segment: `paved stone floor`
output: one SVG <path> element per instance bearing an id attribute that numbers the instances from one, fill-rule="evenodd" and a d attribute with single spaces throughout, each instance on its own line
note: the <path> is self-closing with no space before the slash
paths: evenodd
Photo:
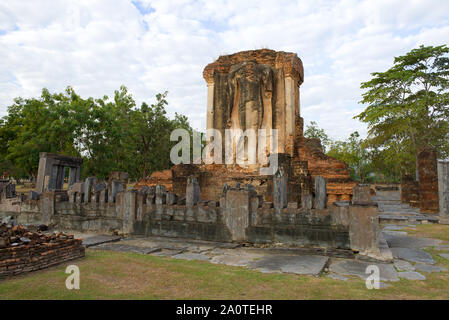
<path id="1" fill-rule="evenodd" d="M 169 257 L 176 259 L 207 261 L 211 263 L 251 268 L 266 273 L 285 273 L 316 276 L 325 276 L 345 282 L 351 275 L 365 280 L 370 273 L 365 273 L 369 265 L 376 265 L 379 269 L 383 288 L 389 286 L 384 282 L 397 281 L 401 278 L 419 281 L 425 280 L 425 275 L 432 272 L 449 272 L 445 268 L 436 265 L 431 255 L 424 251 L 423 248 L 432 247 L 442 250 L 449 250 L 449 246 L 438 240 L 426 238 L 419 238 L 410 236 L 403 230 L 407 227 L 416 227 L 412 225 L 407 226 L 388 224 L 382 226 L 382 236 L 387 247 L 391 250 L 393 261 L 389 263 L 368 261 L 359 258 L 351 259 L 338 258 L 319 255 L 301 254 L 294 250 L 284 249 L 246 247 L 230 243 L 221 243 L 160 237 L 131 237 L 121 239 L 115 236 L 84 234 L 75 234 L 75 236 L 83 238 L 84 243 L 92 249 L 118 251 Z M 442 253 L 441 256 L 447 258 L 448 254 Z"/>
<path id="2" fill-rule="evenodd" d="M 428 214 L 421 214 L 419 208 L 415 208 L 411 207 L 407 204 L 401 203 L 401 195 L 399 190 L 389 191 L 376 191 L 376 195 L 372 197 L 373 201 L 377 202 L 379 210 L 379 216 L 381 221 L 394 223 L 401 224 L 406 224 L 412 222 L 424 223 L 429 222 L 437 222 L 438 220 L 434 215 Z"/>

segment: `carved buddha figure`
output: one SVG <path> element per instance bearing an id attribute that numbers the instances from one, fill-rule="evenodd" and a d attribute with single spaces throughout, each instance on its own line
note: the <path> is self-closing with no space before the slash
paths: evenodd
<path id="1" fill-rule="evenodd" d="M 277 152 L 293 152 L 294 146 L 295 121 L 299 114 L 299 86 L 303 78 L 302 64 L 297 55 L 292 53 L 278 52 L 265 50 L 246 51 L 227 56 L 222 56 L 216 61 L 206 67 L 203 73 L 208 85 L 207 129 L 218 129 L 224 138 L 226 129 L 239 129 L 247 133 L 249 128 L 255 131 L 256 139 L 260 129 L 265 129 L 267 136 L 265 147 L 267 155 L 270 151 L 271 129 L 277 129 L 279 135 Z M 249 137 L 245 137 L 244 145 L 233 143 L 233 155 L 239 154 L 237 148 L 244 148 L 243 157 L 240 161 L 245 161 L 256 153 L 259 142 L 256 140 L 255 149 L 248 149 Z"/>

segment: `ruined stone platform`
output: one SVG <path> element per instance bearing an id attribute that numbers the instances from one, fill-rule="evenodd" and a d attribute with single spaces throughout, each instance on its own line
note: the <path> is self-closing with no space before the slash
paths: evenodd
<path id="1" fill-rule="evenodd" d="M 377 190 L 376 195 L 372 197 L 372 200 L 378 204 L 380 222 L 385 223 L 399 224 L 420 223 L 439 223 L 439 216 L 434 214 L 425 214 L 421 213 L 419 208 L 412 207 L 408 204 L 401 202 L 401 194 L 400 190 L 391 190 L 385 191 Z"/>
<path id="2" fill-rule="evenodd" d="M 402 278 L 411 280 L 424 281 L 427 274 L 435 272 L 449 272 L 446 268 L 437 265 L 431 256 L 423 249 L 431 247 L 444 251 L 449 251 L 449 245 L 435 239 L 414 237 L 406 234 L 405 229 L 415 225 L 399 225 L 387 224 L 382 226 L 380 247 L 384 254 L 392 256 L 390 262 L 374 261 L 355 255 L 348 255 L 309 248 L 293 248 L 278 246 L 261 247 L 247 246 L 235 243 L 225 243 L 197 240 L 162 237 L 150 237 L 136 236 L 123 238 L 113 242 L 98 242 L 89 247 L 94 250 L 109 250 L 121 252 L 129 252 L 171 258 L 249 268 L 265 273 L 278 273 L 315 276 L 326 276 L 339 281 L 345 281 L 352 277 L 364 280 L 370 275 L 366 271 L 368 266 L 373 265 L 379 266 L 381 281 L 381 288 L 389 287 L 385 282 L 396 282 Z M 109 236 L 104 236 L 84 234 L 87 243 L 91 242 L 96 239 L 107 239 Z"/>

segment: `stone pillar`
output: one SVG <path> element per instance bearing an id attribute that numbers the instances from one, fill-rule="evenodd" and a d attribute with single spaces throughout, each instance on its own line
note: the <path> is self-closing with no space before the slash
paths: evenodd
<path id="1" fill-rule="evenodd" d="M 124 192 L 124 198 L 122 198 L 124 202 L 123 207 L 123 233 L 127 234 L 131 234 L 133 232 L 134 228 L 134 222 L 136 221 L 137 209 L 137 192 L 132 190 L 131 190 Z"/>
<path id="2" fill-rule="evenodd" d="M 372 205 L 372 203 L 370 191 L 370 185 L 368 184 L 359 184 L 353 187 L 352 205 Z"/>
<path id="3" fill-rule="evenodd" d="M 308 210 L 312 209 L 313 203 L 313 198 L 311 194 L 302 194 L 301 197 L 301 208 Z"/>
<path id="4" fill-rule="evenodd" d="M 45 183 L 45 177 L 51 175 L 52 166 L 52 162 L 51 160 L 47 158 L 46 153 L 40 153 L 39 165 L 37 178 L 36 183 L 36 187 L 35 189 L 37 193 L 41 193 L 45 191 L 48 187 Z"/>
<path id="5" fill-rule="evenodd" d="M 380 232 L 379 227 L 378 208 L 374 205 L 349 205 L 349 227 L 350 245 L 351 249 L 357 251 L 361 254 L 375 257 L 380 254 L 379 243 L 379 234 Z"/>
<path id="6" fill-rule="evenodd" d="M 56 181 L 56 189 L 58 190 L 62 190 L 64 185 L 65 171 L 65 166 L 60 165 L 59 167 L 58 165 L 58 171 Z"/>
<path id="7" fill-rule="evenodd" d="M 273 191 L 274 207 L 280 209 L 286 208 L 287 206 L 287 178 L 284 171 L 282 167 L 279 167 L 273 179 Z"/>
<path id="8" fill-rule="evenodd" d="M 105 190 L 100 191 L 100 195 L 99 202 L 100 204 L 104 204 L 108 202 L 108 189 L 103 189 Z"/>
<path id="9" fill-rule="evenodd" d="M 223 214 L 223 222 L 227 227 L 230 232 L 233 241 L 244 241 L 246 238 L 246 228 L 249 226 L 251 206 L 251 196 L 256 193 L 253 191 L 242 189 L 228 189 L 225 193 L 224 207 L 222 212 Z"/>
<path id="10" fill-rule="evenodd" d="M 73 167 L 69 167 L 68 185 L 69 190 L 73 184 L 77 182 L 78 182 L 77 177 L 77 169 L 79 168 Z"/>
<path id="11" fill-rule="evenodd" d="M 166 203 L 169 205 L 175 205 L 177 202 L 178 198 L 176 194 L 172 193 L 167 193 L 166 198 Z"/>
<path id="12" fill-rule="evenodd" d="M 440 223 L 444 222 L 445 223 L 449 223 L 449 161 L 440 160 L 438 163 L 438 180 L 439 202 L 439 207 Z"/>
<path id="13" fill-rule="evenodd" d="M 157 205 L 161 205 L 166 203 L 166 189 L 164 185 L 157 185 L 155 191 L 155 204 Z"/>
<path id="14" fill-rule="evenodd" d="M 213 82 L 211 83 L 207 83 L 207 113 L 206 118 L 207 116 L 206 123 L 206 128 L 209 129 L 214 129 L 214 109 L 214 84 Z"/>
<path id="15" fill-rule="evenodd" d="M 49 177 L 48 184 L 45 189 L 44 187 L 44 192 L 48 191 L 52 191 L 56 189 L 57 185 L 57 180 L 58 176 L 59 166 L 57 165 L 52 165 L 51 170 L 50 176 Z"/>
<path id="16" fill-rule="evenodd" d="M 91 201 L 91 194 L 93 185 L 95 184 L 97 180 L 96 177 L 87 177 L 84 184 L 84 203 L 87 203 Z"/>
<path id="17" fill-rule="evenodd" d="M 287 76 L 285 79 L 285 92 L 286 112 L 285 116 L 286 124 L 286 148 L 285 152 L 293 156 L 293 143 L 295 128 L 296 98 L 297 96 L 296 91 L 297 87 L 296 82 L 292 77 Z"/>
<path id="18" fill-rule="evenodd" d="M 40 203 L 42 215 L 42 223 L 47 225 L 51 223 L 51 218 L 54 216 L 55 212 L 55 193 L 53 192 L 45 192 L 41 195 L 40 200 L 41 198 Z"/>
<path id="19" fill-rule="evenodd" d="M 187 207 L 191 207 L 195 205 L 199 202 L 200 198 L 200 190 L 199 185 L 197 179 L 193 176 L 189 176 L 187 181 L 186 194 L 186 205 Z"/>
<path id="20" fill-rule="evenodd" d="M 324 178 L 320 176 L 316 176 L 315 179 L 315 208 L 321 210 L 326 208 L 327 199 L 326 188 L 326 183 L 325 178 Z"/>
<path id="21" fill-rule="evenodd" d="M 111 201 L 109 202 L 115 202 L 116 197 L 117 193 L 118 193 L 124 190 L 123 185 L 124 184 L 119 181 L 111 181 L 111 194 L 110 192 L 111 197 Z"/>
<path id="22" fill-rule="evenodd" d="M 151 208 L 152 208 L 152 205 L 155 204 L 155 188 L 154 186 L 150 186 L 148 192 L 146 200 L 146 204 Z"/>

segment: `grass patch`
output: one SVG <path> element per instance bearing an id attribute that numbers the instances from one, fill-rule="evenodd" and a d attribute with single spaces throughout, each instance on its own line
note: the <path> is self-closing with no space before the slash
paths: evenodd
<path id="1" fill-rule="evenodd" d="M 449 299 L 449 273 L 426 274 L 427 281 L 414 281 L 402 280 L 391 284 L 391 287 L 379 290 L 367 290 L 364 281 L 358 278 L 351 278 L 347 281 L 334 280 L 327 277 L 302 276 L 283 274 L 266 274 L 246 268 L 212 264 L 208 262 L 184 260 L 131 253 L 93 250 L 87 249 L 85 258 L 45 270 L 11 278 L 0 280 L 0 299 Z M 66 290 L 65 285 L 65 269 L 68 264 L 75 264 L 79 266 L 81 274 L 81 290 Z M 439 257 L 436 252 L 430 251 L 438 263 L 449 269 L 448 261 Z"/>
<path id="2" fill-rule="evenodd" d="M 442 240 L 446 242 L 449 242 L 449 225 L 436 224 L 432 223 L 430 224 L 420 224 L 416 225 L 416 228 L 406 228 L 405 230 L 409 235 L 413 235 L 421 237 L 425 237 L 437 239 Z"/>
<path id="3" fill-rule="evenodd" d="M 212 264 L 208 262 L 192 261 L 147 255 L 87 249 L 85 258 L 44 270 L 15 277 L 0 278 L 0 299 L 445 299 L 449 299 L 449 272 L 435 273 L 423 273 L 428 280 L 422 281 L 414 281 L 402 279 L 397 282 L 389 282 L 390 287 L 378 290 L 368 290 L 363 280 L 350 276 L 348 281 L 335 280 L 325 276 L 319 277 L 282 274 L 266 274 L 246 268 Z M 440 239 L 447 242 L 449 238 L 449 225 L 425 224 L 406 231 L 413 235 Z M 81 290 L 67 290 L 65 286 L 65 267 L 71 263 L 79 266 L 81 274 Z M 430 248 L 425 251 L 430 253 L 438 264 L 449 270 L 449 261 L 437 255 L 443 252 Z"/>

